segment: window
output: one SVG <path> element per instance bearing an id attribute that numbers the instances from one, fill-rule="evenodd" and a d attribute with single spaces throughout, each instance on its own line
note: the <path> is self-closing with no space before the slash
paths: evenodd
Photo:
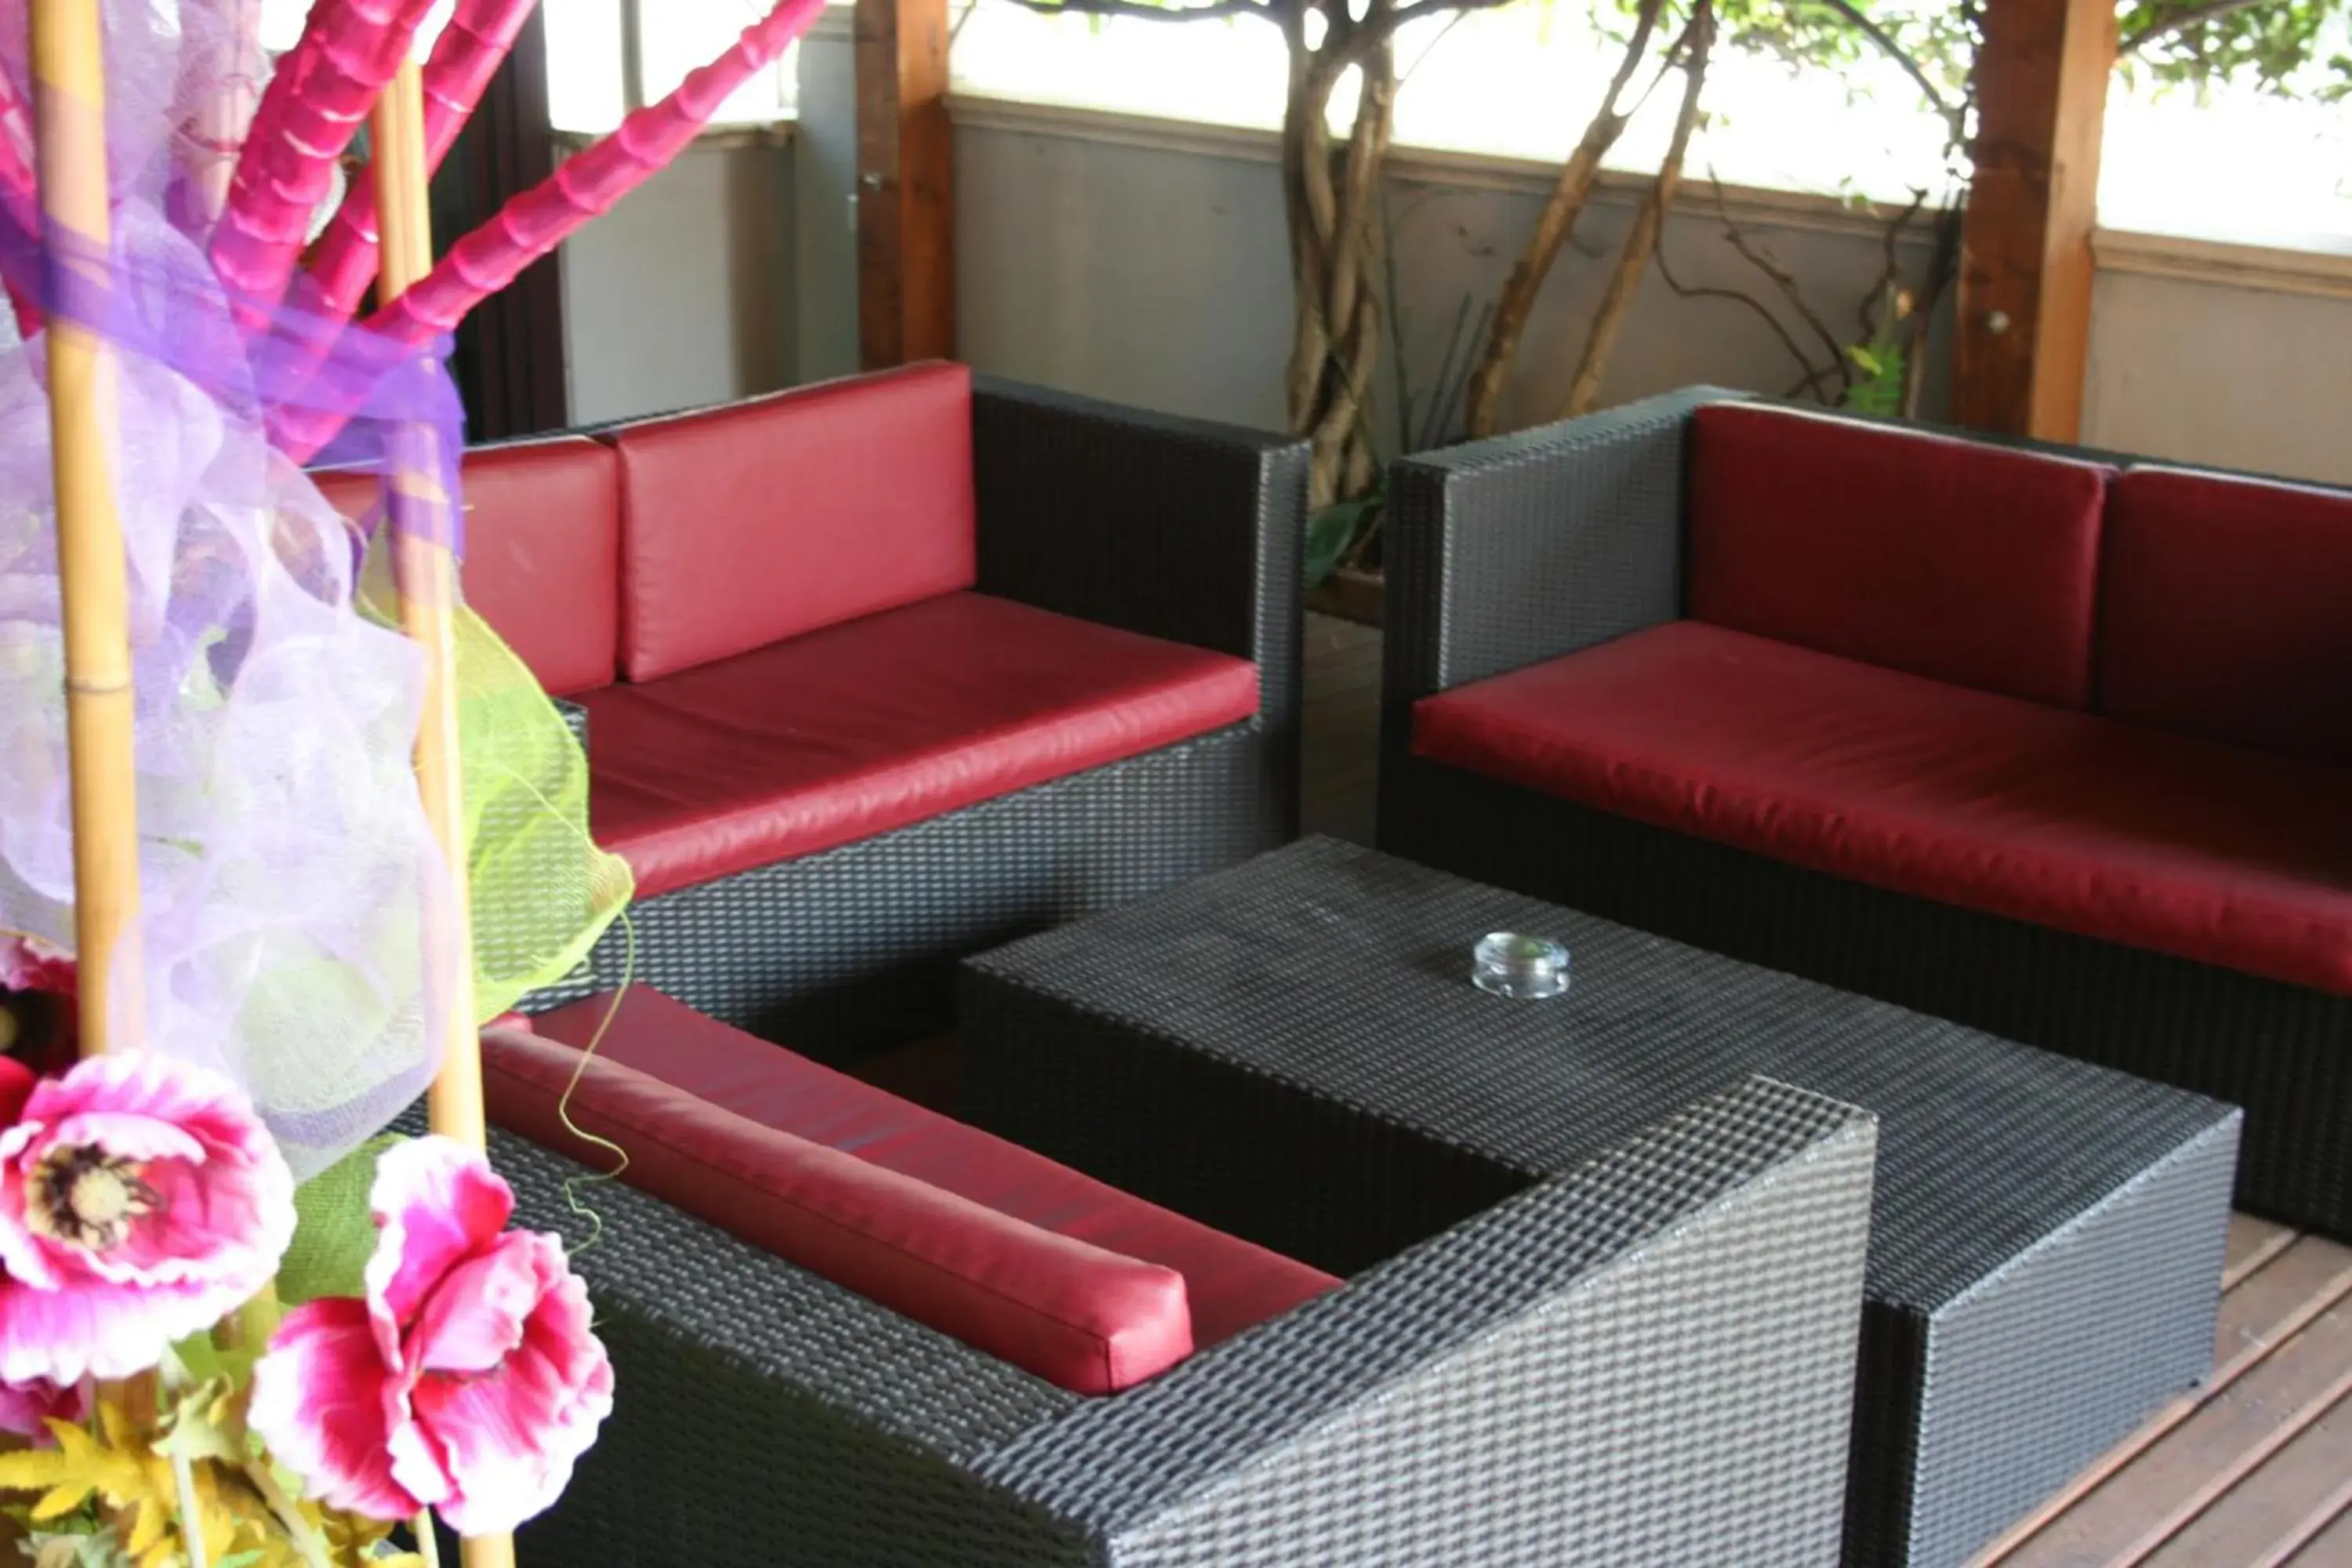
<path id="1" fill-rule="evenodd" d="M 727 51 L 744 28 L 769 12 L 774 0 L 544 0 L 542 7 L 548 41 L 551 119 L 558 132 L 599 134 L 615 128 L 630 107 L 657 101 L 677 89 L 691 70 Z M 796 102 L 797 44 L 728 99 L 712 120 L 715 125 L 766 124 L 793 117 Z"/>
<path id="2" fill-rule="evenodd" d="M 2352 31 L 2339 14 L 2291 97 L 2235 82 L 2168 90 L 2126 65 L 2111 84 L 2099 195 L 2103 225 L 2352 254 L 2352 102 L 2326 102 L 2318 89 L 2349 73 L 2330 57 L 2352 57 Z M 961 18 L 951 64 L 960 91 L 1272 129 L 1282 114 L 1286 67 L 1276 29 L 1253 17 L 1180 22 L 1041 16 L 1010 0 L 951 0 Z M 1916 187 L 1943 196 L 1947 127 L 1897 68 L 1872 52 L 1844 69 L 1792 69 L 1769 54 L 1718 44 L 1703 102 L 1707 117 L 1688 154 L 1692 178 L 1711 171 L 1730 184 L 1903 202 Z M 1617 57 L 1583 4 L 1523 0 L 1453 19 L 1434 16 L 1399 35 L 1395 140 L 1399 144 L 1559 162 L 1576 145 Z M 1654 171 L 1675 117 L 1672 85 L 1653 92 L 1607 160 L 1612 168 Z M 1353 112 L 1350 94 L 1335 98 L 1335 121 Z"/>
<path id="3" fill-rule="evenodd" d="M 547 40 L 551 119 L 557 131 L 591 135 L 611 132 L 631 106 L 657 101 L 680 86 L 689 71 L 725 52 L 746 26 L 767 13 L 774 0 L 544 0 L 541 6 Z M 720 125 L 762 124 L 791 118 L 795 105 L 796 46 L 726 100 L 712 122 Z M 261 0 L 264 47 L 279 54 L 298 41 L 312 0 Z M 446 25 L 455 0 L 438 0 L 419 32 L 416 52 L 425 53 Z"/>

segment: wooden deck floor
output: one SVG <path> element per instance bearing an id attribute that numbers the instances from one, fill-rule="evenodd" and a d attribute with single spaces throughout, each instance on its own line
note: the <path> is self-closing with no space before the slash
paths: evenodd
<path id="1" fill-rule="evenodd" d="M 1983 1568 L 2352 1568 L 2352 1249 L 2241 1215 L 2232 1220 L 2213 1375 L 2201 1389 L 2168 1410 L 1978 1560 Z M 1303 818 L 1307 830 L 1369 843 L 1371 836 L 1380 663 L 1378 633 L 1311 615 L 1307 633 Z"/>

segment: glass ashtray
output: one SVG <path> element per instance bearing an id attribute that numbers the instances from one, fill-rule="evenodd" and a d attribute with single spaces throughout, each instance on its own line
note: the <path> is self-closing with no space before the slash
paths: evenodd
<path id="1" fill-rule="evenodd" d="M 1514 932 L 1494 932 L 1481 939 L 1473 949 L 1472 980 L 1481 989 L 1494 994 L 1519 1000 L 1547 999 L 1565 994 L 1570 986 L 1570 955 L 1565 947 L 1550 939 Z"/>

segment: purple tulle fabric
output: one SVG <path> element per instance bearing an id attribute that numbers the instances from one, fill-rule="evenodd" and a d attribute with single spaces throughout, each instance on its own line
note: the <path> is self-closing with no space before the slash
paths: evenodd
<path id="1" fill-rule="evenodd" d="M 108 126 L 113 235 L 105 247 L 80 234 L 30 234 L 0 213 L 0 277 L 48 317 L 93 329 L 111 345 L 115 488 L 130 567 L 142 902 L 138 973 L 145 1045 L 226 1071 L 249 1091 L 303 1176 L 370 1135 L 431 1078 L 440 1002 L 426 975 L 450 973 L 450 881 L 425 823 L 410 766 L 425 679 L 420 650 L 382 621 L 381 558 L 267 438 L 268 421 L 283 409 L 316 405 L 360 410 L 322 463 L 425 468 L 440 502 L 403 508 L 397 525 L 455 549 L 462 421 L 440 349 L 421 353 L 289 310 L 228 299 L 205 258 L 206 202 L 221 152 L 192 130 L 234 51 L 223 15 L 241 0 L 107 0 Z M 71 834 L 44 333 L 19 344 L 0 320 L 0 928 L 72 947 Z M 0 68 L 27 103 L 26 0 L 0 0 Z"/>

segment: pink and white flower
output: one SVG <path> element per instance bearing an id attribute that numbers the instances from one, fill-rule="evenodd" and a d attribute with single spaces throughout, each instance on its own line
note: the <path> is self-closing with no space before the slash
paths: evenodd
<path id="1" fill-rule="evenodd" d="M 0 991 L 41 992 L 70 996 L 76 994 L 78 973 L 74 958 L 32 938 L 0 933 Z"/>
<path id="2" fill-rule="evenodd" d="M 0 1384 L 126 1377 L 153 1367 L 172 1342 L 210 1327 L 268 1283 L 296 1225 L 290 1172 L 243 1094 L 218 1073 L 146 1052 L 84 1059 L 61 1077 L 32 1083 L 14 1122 L 0 1136 Z M 25 1086 L 11 1073 L 0 1086 L 0 1101 Z"/>
<path id="3" fill-rule="evenodd" d="M 612 1405 L 613 1372 L 604 1347 L 592 1332 L 589 1301 L 556 1237 L 504 1230 L 512 1210 L 512 1193 L 479 1153 L 444 1137 L 398 1144 L 380 1157 L 370 1200 L 380 1234 L 365 1274 L 366 1298 L 323 1298 L 289 1312 L 255 1372 L 247 1420 L 278 1460 L 306 1478 L 311 1495 L 332 1507 L 386 1521 L 407 1518 L 428 1504 L 462 1534 L 504 1533 L 554 1503 Z"/>
<path id="4" fill-rule="evenodd" d="M 0 1432 L 29 1439 L 37 1447 L 47 1447 L 56 1441 L 46 1424 L 50 1418 L 79 1423 L 88 1413 L 82 1384 L 60 1385 L 42 1379 L 22 1385 L 0 1385 Z"/>

